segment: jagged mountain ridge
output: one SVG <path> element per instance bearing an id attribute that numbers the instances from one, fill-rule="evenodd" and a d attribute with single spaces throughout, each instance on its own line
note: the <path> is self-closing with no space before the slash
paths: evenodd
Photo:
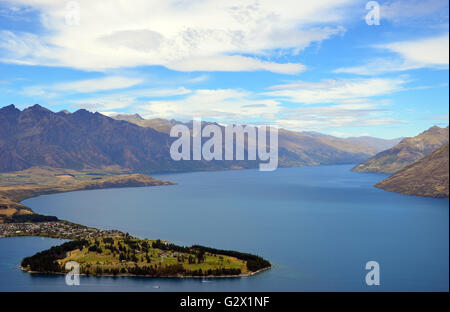
<path id="1" fill-rule="evenodd" d="M 175 138 L 170 138 L 167 132 L 176 121 L 172 120 L 156 119 L 152 120 L 153 127 L 140 125 L 127 121 L 114 119 L 97 112 L 93 113 L 82 109 L 72 113 L 65 111 L 55 113 L 39 105 L 35 105 L 21 111 L 13 105 L 0 108 L 0 172 L 22 170 L 35 166 L 45 166 L 74 169 L 97 168 L 115 165 L 138 172 L 209 170 L 237 168 L 255 168 L 259 162 L 248 161 L 173 161 L 169 153 L 171 144 Z M 339 138 L 333 143 L 304 134 L 280 130 L 279 166 L 293 166 L 354 163 L 366 159 L 375 153 L 368 147 L 344 142 L 338 147 Z M 155 124 L 159 125 L 159 131 L 154 129 Z M 135 115 L 134 119 L 141 120 L 140 116 Z M 148 123 L 148 119 L 140 121 Z"/>

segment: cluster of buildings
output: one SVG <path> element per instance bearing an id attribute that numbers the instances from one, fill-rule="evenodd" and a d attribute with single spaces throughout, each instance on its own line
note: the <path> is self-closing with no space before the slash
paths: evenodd
<path id="1" fill-rule="evenodd" d="M 0 223 L 0 237 L 25 236 L 45 236 L 57 238 L 74 239 L 109 237 L 115 237 L 125 235 L 121 232 L 116 230 L 103 230 L 94 228 L 86 227 L 68 222 L 64 221 L 58 221 L 56 222 L 48 222 L 26 223 Z"/>

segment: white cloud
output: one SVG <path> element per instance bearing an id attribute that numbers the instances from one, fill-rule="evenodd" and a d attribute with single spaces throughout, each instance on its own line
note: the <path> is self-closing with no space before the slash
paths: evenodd
<path id="1" fill-rule="evenodd" d="M 131 78 L 116 76 L 111 76 L 109 77 L 100 78 L 60 83 L 46 86 L 32 86 L 24 88 L 24 93 L 29 96 L 56 96 L 62 93 L 66 94 L 99 92 L 100 91 L 107 91 L 128 88 L 139 84 L 143 82 L 143 80 L 138 78 Z"/>
<path id="2" fill-rule="evenodd" d="M 449 61 L 449 37 L 448 34 L 436 37 L 407 41 L 396 42 L 374 46 L 378 49 L 388 50 L 398 55 L 371 60 L 367 64 L 360 66 L 341 68 L 333 71 L 337 73 L 348 73 L 362 75 L 377 75 L 389 72 L 403 71 L 422 68 L 448 69 Z"/>
<path id="3" fill-rule="evenodd" d="M 67 100 L 64 102 L 77 109 L 82 108 L 94 111 L 100 111 L 105 114 L 109 115 L 117 113 L 113 110 L 126 109 L 124 110 L 130 109 L 134 112 L 141 105 L 145 102 L 142 98 L 160 98 L 180 96 L 191 94 L 193 91 L 184 87 L 176 87 L 178 88 L 169 89 L 145 88 L 129 90 L 125 92 L 118 92 L 97 96 L 90 96 L 78 99 L 71 100 Z"/>
<path id="4" fill-rule="evenodd" d="M 79 26 L 66 24 L 66 16 L 79 13 L 66 9 L 65 2 L 42 0 L 9 0 L 13 6 L 29 6 L 41 12 L 41 21 L 46 30 L 38 36 L 34 34 L 3 31 L 0 35 L 0 47 L 3 51 L 2 61 L 30 65 L 64 66 L 81 69 L 95 70 L 146 65 L 161 65 L 180 70 L 217 70 L 240 71 L 266 70 L 283 73 L 297 73 L 305 69 L 302 64 L 285 64 L 266 58 L 276 55 L 273 50 L 294 54 L 315 42 L 320 42 L 345 30 L 339 25 L 345 21 L 346 9 L 354 0 L 320 0 L 312 1 L 282 0 L 278 1 L 268 0 L 255 1 L 251 0 L 172 1 L 138 0 L 126 5 L 121 0 L 102 1 L 78 0 L 80 21 Z"/>
<path id="5" fill-rule="evenodd" d="M 283 99 L 288 101 L 306 104 L 325 103 L 334 103 L 347 100 L 371 97 L 389 94 L 401 90 L 403 85 L 406 81 L 402 79 L 374 78 L 370 79 L 353 79 L 331 80 L 324 80 L 320 82 L 305 82 L 301 81 L 295 83 L 271 86 L 272 91 L 266 92 L 265 95 Z"/>
<path id="6" fill-rule="evenodd" d="M 272 86 L 270 91 L 263 94 L 282 101 L 288 101 L 292 103 L 289 107 L 284 106 L 280 108 L 277 114 L 276 124 L 280 127 L 298 131 L 321 131 L 338 128 L 376 126 L 402 122 L 403 121 L 392 117 L 392 111 L 388 109 L 389 101 L 381 97 L 402 90 L 406 81 L 399 78 L 375 78 L 371 79 L 355 79 L 325 80 L 318 82 L 304 82 L 304 81 Z"/>
<path id="7" fill-rule="evenodd" d="M 207 81 L 209 78 L 209 76 L 204 74 L 193 78 L 188 79 L 187 82 L 188 83 L 199 83 Z"/>
<path id="8" fill-rule="evenodd" d="M 261 99 L 255 98 L 255 95 L 247 91 L 242 90 L 226 89 L 209 90 L 198 90 L 184 98 L 176 100 L 149 101 L 138 108 L 138 113 L 149 118 L 153 118 L 157 117 L 164 118 L 170 118 L 191 119 L 194 117 L 204 117 L 226 121 L 233 121 L 257 119 L 274 119 L 279 110 L 279 102 L 271 99 Z"/>
<path id="9" fill-rule="evenodd" d="M 226 56 L 222 55 L 220 56 L 216 56 L 201 58 L 196 58 L 186 59 L 178 62 L 174 62 L 166 67 L 179 71 L 252 71 L 265 70 L 277 73 L 290 74 L 296 74 L 305 70 L 307 66 L 297 63 L 277 63 L 264 61 L 254 58 L 236 55 L 232 56 Z"/>
<path id="10" fill-rule="evenodd" d="M 335 105 L 315 107 L 309 107 L 287 108 L 283 109 L 280 113 L 280 117 L 275 123 L 280 127 L 296 131 L 303 131 L 307 130 L 314 131 L 324 131 L 324 129 L 334 128 L 363 127 L 400 123 L 404 121 L 394 118 L 389 116 L 393 113 L 389 110 L 384 108 L 380 109 L 375 105 L 369 105 L 365 104 L 360 106 L 355 105 L 350 107 L 343 105 Z"/>
<path id="11" fill-rule="evenodd" d="M 424 67 L 429 66 L 449 65 L 449 35 L 447 34 L 443 36 L 418 40 L 398 42 L 387 44 L 379 47 L 390 50 L 399 54 L 408 62 L 413 64 L 415 63 Z"/>

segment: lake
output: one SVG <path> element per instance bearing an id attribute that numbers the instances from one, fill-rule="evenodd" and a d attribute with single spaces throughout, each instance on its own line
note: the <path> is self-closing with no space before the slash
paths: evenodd
<path id="1" fill-rule="evenodd" d="M 52 215 L 77 223 L 107 229 L 118 229 L 138 237 L 155 239 L 159 238 L 183 245 L 199 244 L 221 249 L 230 249 L 257 254 L 267 259 L 274 265 L 273 269 L 253 277 L 229 279 L 178 279 L 118 277 L 81 277 L 81 286 L 65 286 L 63 276 L 30 275 L 19 270 L 18 265 L 23 257 L 60 243 L 60 241 L 33 237 L 0 239 L 0 291 L 17 290 L 57 291 L 304 291 L 449 291 L 449 200 L 417 197 L 387 192 L 372 187 L 387 175 L 349 172 L 350 165 L 295 168 L 281 168 L 272 172 L 260 172 L 256 170 L 245 170 L 167 174 L 152 176 L 176 182 L 173 186 L 95 190 L 49 195 L 27 200 L 23 203 L 41 214 Z M 367 286 L 365 282 L 366 263 L 372 260 L 380 264 L 381 286 Z"/>

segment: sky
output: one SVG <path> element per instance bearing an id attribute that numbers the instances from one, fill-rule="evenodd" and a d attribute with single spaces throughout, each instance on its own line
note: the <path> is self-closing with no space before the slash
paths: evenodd
<path id="1" fill-rule="evenodd" d="M 137 113 L 146 118 L 166 118 L 187 121 L 196 118 L 220 122 L 271 125 L 295 131 L 314 131 L 342 137 L 367 135 L 385 138 L 414 136 L 434 125 L 447 127 L 449 115 L 449 9 L 447 0 L 415 0 L 371 1 L 349 0 L 136 0 L 69 1 L 51 0 L 0 0 L 0 107 L 13 104 L 22 109 L 37 103 L 53 111 L 85 109 L 111 115 L 118 113 Z"/>

